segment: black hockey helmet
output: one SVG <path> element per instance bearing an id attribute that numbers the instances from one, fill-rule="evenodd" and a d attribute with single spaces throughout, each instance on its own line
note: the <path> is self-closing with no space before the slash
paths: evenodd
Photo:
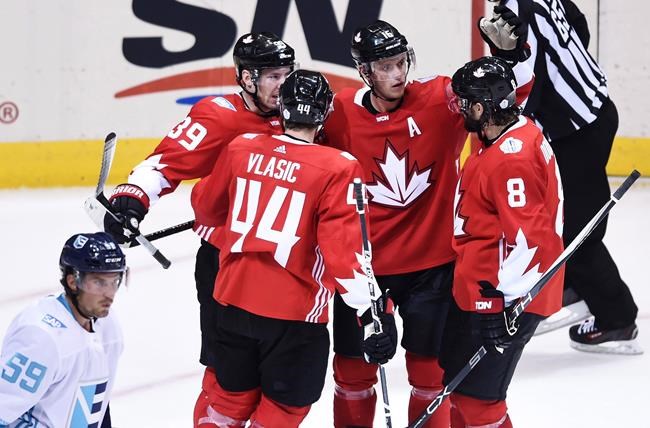
<path id="1" fill-rule="evenodd" d="M 67 295 L 71 300 L 80 315 L 87 319 L 96 319 L 95 315 L 88 314 L 79 305 L 79 289 L 93 293 L 97 292 L 95 286 L 85 287 L 84 282 L 84 275 L 88 273 L 120 273 L 119 277 L 112 283 L 102 283 L 112 285 L 116 290 L 128 275 L 125 257 L 117 242 L 107 233 L 103 232 L 74 234 L 65 243 L 60 256 L 59 265 L 62 274 L 61 281 Z M 69 274 L 73 275 L 78 289 L 73 291 L 68 284 L 67 278 Z M 101 290 L 106 285 L 99 285 Z"/>
<path id="2" fill-rule="evenodd" d="M 66 280 L 67 274 L 74 274 L 78 281 L 84 273 L 92 272 L 97 273 L 110 273 L 117 272 L 123 274 L 127 271 L 125 256 L 118 244 L 108 233 L 101 232 L 95 233 L 87 233 L 75 234 L 66 241 L 62 250 L 59 261 L 59 266 L 62 276 L 62 284 L 66 287 L 66 291 L 69 291 Z"/>
<path id="3" fill-rule="evenodd" d="M 371 24 L 360 28 L 354 32 L 351 43 L 351 54 L 357 66 L 361 64 L 367 64 L 371 62 L 390 57 L 406 52 L 413 52 L 408 46 L 407 38 L 390 24 L 382 20 L 378 20 Z"/>
<path id="4" fill-rule="evenodd" d="M 322 125 L 330 109 L 333 95 L 326 78 L 320 73 L 308 70 L 296 70 L 289 75 L 283 84 L 280 90 L 280 111 L 285 122 L 313 126 Z"/>
<path id="5" fill-rule="evenodd" d="M 469 62 L 455 72 L 452 79 L 452 90 L 458 96 L 460 109 L 466 111 L 472 103 L 481 103 L 493 111 L 505 110 L 516 105 L 516 78 L 512 69 L 502 58 L 487 56 Z"/>
<path id="6" fill-rule="evenodd" d="M 67 240 L 63 248 L 60 256 L 59 265 L 62 272 L 71 269 L 81 272 L 124 272 L 126 268 L 126 262 L 124 254 L 117 243 L 108 233 L 102 232 L 90 233 L 75 234 Z"/>
<path id="7" fill-rule="evenodd" d="M 237 82 L 241 79 L 241 71 L 245 69 L 250 70 L 253 74 L 255 78 L 259 75 L 259 71 L 264 68 L 287 67 L 295 67 L 295 58 L 294 49 L 274 34 L 270 32 L 262 32 L 260 33 L 249 33 L 245 34 L 238 39 L 233 50 L 233 60 L 235 65 Z"/>

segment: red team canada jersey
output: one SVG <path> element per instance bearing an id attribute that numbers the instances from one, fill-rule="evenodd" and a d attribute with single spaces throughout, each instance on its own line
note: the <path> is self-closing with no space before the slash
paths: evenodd
<path id="1" fill-rule="evenodd" d="M 212 174 L 196 186 L 192 195 L 197 221 L 207 226 L 225 225 L 221 238 L 220 269 L 214 293 L 215 299 L 221 303 L 238 307 L 255 314 L 271 318 L 321 323 L 328 321 L 327 305 L 336 288 L 347 304 L 357 310 L 359 315 L 369 308 L 370 300 L 367 278 L 362 273 L 360 264 L 362 241 L 359 220 L 355 207 L 352 189 L 353 180 L 362 176 L 359 164 L 351 155 L 332 148 L 308 143 L 285 135 L 265 135 L 245 134 L 233 140 L 219 159 Z"/>
<path id="2" fill-rule="evenodd" d="M 146 192 L 152 202 L 156 201 L 160 196 L 173 191 L 181 181 L 205 177 L 211 172 L 217 159 L 227 144 L 238 135 L 248 132 L 279 134 L 283 131 L 278 117 L 263 117 L 252 112 L 247 109 L 241 96 L 237 94 L 229 95 L 203 98 L 193 106 L 186 118 L 170 131 L 148 158 L 135 167 L 129 178 L 129 183 L 136 184 Z"/>
<path id="3" fill-rule="evenodd" d="M 475 311 L 475 301 L 480 297 L 478 281 L 487 280 L 503 292 L 507 304 L 526 294 L 563 251 L 562 232 L 563 225 L 562 188 L 555 157 L 550 146 L 533 122 L 521 115 L 518 122 L 513 125 L 490 146 L 470 156 L 465 163 L 456 192 L 453 245 L 457 255 L 453 288 L 454 297 L 461 310 Z M 542 291 L 525 311 L 547 316 L 560 309 L 564 272 L 563 267 L 546 285 Z"/>
<path id="4" fill-rule="evenodd" d="M 451 242 L 453 199 L 453 189 L 457 181 L 458 157 L 467 136 L 461 115 L 449 111 L 446 90 L 451 78 L 439 76 L 428 80 L 415 81 L 407 84 L 401 106 L 394 112 L 373 114 L 362 105 L 362 98 L 370 89 L 345 89 L 335 96 L 334 109 L 325 125 L 327 144 L 351 153 L 359 160 L 363 168 L 370 200 L 368 213 L 373 245 L 373 263 L 376 275 L 384 275 L 411 272 L 451 262 L 454 258 Z"/>

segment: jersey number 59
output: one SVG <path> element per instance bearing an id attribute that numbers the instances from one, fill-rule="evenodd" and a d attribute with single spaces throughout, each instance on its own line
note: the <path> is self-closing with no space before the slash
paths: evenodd
<path id="1" fill-rule="evenodd" d="M 0 377 L 8 382 L 13 384 L 17 382 L 20 388 L 28 392 L 32 393 L 36 392 L 42 381 L 47 370 L 46 367 L 34 361 L 29 362 L 29 358 L 18 352 L 6 362 L 6 366 L 2 371 Z"/>

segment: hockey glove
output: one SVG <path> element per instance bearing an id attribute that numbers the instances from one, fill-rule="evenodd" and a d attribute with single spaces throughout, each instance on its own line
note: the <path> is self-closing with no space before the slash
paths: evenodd
<path id="1" fill-rule="evenodd" d="M 527 43 L 528 27 L 527 23 L 523 22 L 514 12 L 505 6 L 495 6 L 493 12 L 493 17 L 490 19 L 483 17 L 478 20 L 478 28 L 482 38 L 488 45 L 492 54 L 505 60 L 513 67 L 517 62 L 522 62 L 529 58 L 531 54 L 530 48 Z"/>
<path id="2" fill-rule="evenodd" d="M 362 349 L 365 361 L 369 363 L 381 364 L 385 364 L 395 355 L 398 340 L 397 333 L 391 300 L 380 296 L 377 306 L 378 316 L 380 323 L 380 331 L 376 333 L 372 315 L 372 310 L 368 309 L 360 318 L 360 322 L 364 330 L 364 338 L 362 342 Z"/>
<path id="3" fill-rule="evenodd" d="M 144 218 L 148 211 L 149 203 L 149 199 L 147 195 L 140 187 L 130 184 L 121 184 L 115 188 L 112 195 L 109 199 L 112 209 L 113 214 L 117 217 L 117 220 L 107 213 L 104 218 L 104 227 L 105 231 L 111 234 L 118 243 L 123 244 L 132 242 L 139 233 L 139 227 L 140 223 Z"/>
<path id="4" fill-rule="evenodd" d="M 476 301 L 476 311 L 480 318 L 481 335 L 484 345 L 489 352 L 500 353 L 511 345 L 513 337 L 517 332 L 518 328 L 518 324 L 515 319 L 511 324 L 508 320 L 511 307 L 505 307 L 505 302 L 503 293 L 495 288 L 487 281 L 479 281 L 481 298 Z"/>

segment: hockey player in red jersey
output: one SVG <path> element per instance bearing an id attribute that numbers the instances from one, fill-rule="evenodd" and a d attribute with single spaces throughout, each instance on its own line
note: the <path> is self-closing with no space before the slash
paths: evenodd
<path id="1" fill-rule="evenodd" d="M 114 210 L 123 221 L 117 222 L 110 216 L 105 217 L 105 229 L 121 243 L 129 242 L 138 231 L 138 227 L 153 204 L 162 196 L 174 191 L 181 181 L 206 177 L 211 172 L 216 160 L 230 141 L 236 136 L 247 132 L 270 133 L 281 133 L 282 129 L 278 115 L 278 99 L 280 86 L 294 67 L 295 61 L 294 49 L 272 33 L 248 33 L 240 37 L 234 47 L 233 56 L 236 72 L 236 79 L 243 90 L 237 94 L 206 97 L 195 104 L 185 118 L 169 132 L 149 157 L 135 167 L 125 184 L 118 186 L 110 199 Z M 216 275 L 218 271 L 218 249 L 208 242 L 214 230 L 195 223 L 195 231 L 203 238 L 196 259 L 195 277 L 200 310 L 202 341 L 200 362 L 207 367 L 206 376 L 213 378 L 214 345 L 213 328 L 215 321 L 215 305 L 212 295 Z"/>
<path id="2" fill-rule="evenodd" d="M 281 89 L 280 104 L 285 131 L 283 135 L 245 134 L 234 139 L 217 162 L 211 175 L 194 188 L 193 199 L 197 221 L 207 226 L 225 226 L 219 236 L 220 270 L 214 292 L 217 303 L 217 318 L 215 364 L 216 380 L 209 388 L 204 385 L 207 415 L 194 422 L 196 427 L 240 427 L 250 420 L 252 427 L 297 427 L 319 396 L 323 387 L 329 353 L 328 303 L 335 290 L 357 315 L 361 325 L 372 324 L 368 278 L 362 273 L 361 254 L 362 239 L 352 191 L 353 180 L 362 176 L 361 167 L 353 156 L 339 150 L 314 144 L 313 139 L 329 111 L 332 95 L 326 80 L 320 73 L 300 69 L 289 75 Z M 360 345 L 369 361 L 383 364 L 395 353 L 397 337 L 392 313 L 381 312 L 383 331 L 361 339 Z"/>
<path id="3" fill-rule="evenodd" d="M 370 198 L 369 220 L 373 246 L 373 263 L 380 288 L 395 302 L 402 318 L 404 332 L 401 344 L 406 349 L 406 367 L 411 390 L 408 412 L 409 421 L 413 421 L 443 388 L 443 373 L 438 362 L 442 332 L 449 305 L 455 255 L 451 246 L 453 223 L 452 214 L 460 151 L 468 135 L 464 128 L 462 115 L 449 111 L 448 104 L 451 94 L 449 77 L 439 76 L 407 82 L 407 75 L 416 58 L 405 37 L 389 23 L 378 21 L 354 31 L 350 52 L 367 87 L 359 90 L 342 90 L 334 98 L 334 110 L 325 127 L 325 137 L 330 145 L 352 153 L 361 163 Z M 334 376 L 336 384 L 334 399 L 334 423 L 336 427 L 372 427 L 376 401 L 377 366 L 364 362 L 358 344 L 363 331 L 355 329 L 356 317 L 335 295 L 334 312 Z M 520 40 L 509 36 L 520 28 L 513 24 L 507 28 L 495 28 L 495 33 L 513 43 L 499 53 L 515 59 L 523 55 L 525 35 Z M 449 406 L 445 403 L 427 423 L 427 427 L 449 427 Z M 531 68 L 520 69 L 519 81 L 526 84 L 532 80 Z M 526 86 L 520 92 L 524 98 L 528 91 Z"/>
<path id="4" fill-rule="evenodd" d="M 509 66 L 499 58 L 485 57 L 468 63 L 454 74 L 452 84 L 457 100 L 453 103 L 463 114 L 466 130 L 477 133 L 482 144 L 479 150 L 467 159 L 460 177 L 455 197 L 453 246 L 457 255 L 453 287 L 454 301 L 451 305 L 442 343 L 441 364 L 445 371 L 445 385 L 462 369 L 480 346 L 484 345 L 488 352 L 450 396 L 452 428 L 479 427 L 512 427 L 505 401 L 507 389 L 523 349 L 540 321 L 560 308 L 564 270 L 559 270 L 513 325 L 508 324 L 508 314 L 516 301 L 526 295 L 562 252 L 563 200 L 561 182 L 555 156 L 549 144 L 533 122 L 520 114 L 520 109 L 515 100 L 515 76 Z"/>

